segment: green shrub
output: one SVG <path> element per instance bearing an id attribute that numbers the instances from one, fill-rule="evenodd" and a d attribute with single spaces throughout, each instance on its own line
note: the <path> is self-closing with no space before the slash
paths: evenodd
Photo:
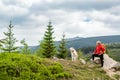
<path id="1" fill-rule="evenodd" d="M 1 53 L 0 56 L 0 80 L 55 80 L 59 79 L 62 80 L 64 77 L 64 79 L 66 78 L 67 79 L 68 78 L 70 74 L 65 72 L 64 71 L 62 66 L 60 66 L 62 65 L 56 62 L 51 62 L 53 61 L 43 59 L 36 56 L 23 54 L 13 53 Z M 63 76 L 61 77 L 57 77 L 61 75 L 61 74 L 63 74 Z"/>
<path id="2" fill-rule="evenodd" d="M 57 74 L 63 72 L 63 67 L 59 64 L 54 64 L 48 67 L 48 68 L 51 72 L 53 74 Z"/>
<path id="3" fill-rule="evenodd" d="M 60 73 L 55 75 L 56 78 L 63 78 L 67 79 L 72 78 L 72 75 L 68 73 L 64 72 L 65 73 Z"/>

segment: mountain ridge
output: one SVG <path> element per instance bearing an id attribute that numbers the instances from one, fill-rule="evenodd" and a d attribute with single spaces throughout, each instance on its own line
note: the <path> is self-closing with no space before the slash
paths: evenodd
<path id="1" fill-rule="evenodd" d="M 70 47 L 74 47 L 76 49 L 84 47 L 95 46 L 97 40 L 99 40 L 103 43 L 105 44 L 114 43 L 120 43 L 120 35 L 116 35 L 112 36 L 101 36 L 93 37 L 83 38 L 71 41 L 68 41 L 67 44 L 68 49 Z"/>
<path id="2" fill-rule="evenodd" d="M 97 40 L 99 40 L 103 43 L 105 44 L 116 43 L 120 43 L 120 35 L 113 35 L 109 36 L 101 36 L 93 37 L 89 37 L 83 38 L 85 37 L 77 37 L 79 36 L 75 37 L 66 39 L 67 43 L 67 45 L 66 43 L 67 48 L 74 47 L 76 49 L 78 49 L 84 47 L 95 46 Z M 32 51 L 34 51 L 38 49 L 39 45 L 35 46 L 29 46 Z M 58 46 L 60 41 L 55 41 L 56 46 Z"/>

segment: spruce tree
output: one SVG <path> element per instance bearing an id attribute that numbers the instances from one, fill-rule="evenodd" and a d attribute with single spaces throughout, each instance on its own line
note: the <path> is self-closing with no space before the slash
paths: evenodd
<path id="1" fill-rule="evenodd" d="M 6 37 L 4 41 L 3 45 L 1 49 L 5 52 L 10 52 L 8 53 L 13 52 L 15 52 L 16 51 L 18 47 L 15 47 L 15 43 L 17 42 L 16 38 L 14 38 L 14 32 L 13 34 L 12 30 L 14 26 L 13 27 L 11 20 L 10 23 L 8 27 L 8 32 L 4 32 L 4 34 Z"/>
<path id="2" fill-rule="evenodd" d="M 1 39 L 0 42 L 0 51 L 1 53 L 1 49 L 3 45 L 5 39 Z"/>
<path id="3" fill-rule="evenodd" d="M 0 39 L 0 47 L 4 45 L 3 44 L 5 40 L 6 39 Z"/>
<path id="4" fill-rule="evenodd" d="M 50 21 L 47 27 L 47 30 L 45 31 L 44 38 L 43 42 L 45 42 L 41 44 L 43 45 L 39 47 L 41 47 L 43 51 L 42 50 L 42 55 L 47 58 L 50 58 L 54 56 L 56 52 L 56 47 L 54 43 L 54 39 L 53 34 L 54 33 L 53 28 L 51 24 L 51 23 Z"/>
<path id="5" fill-rule="evenodd" d="M 63 33 L 62 38 L 59 45 L 59 49 L 58 52 L 60 53 L 57 54 L 58 58 L 63 58 L 64 60 L 67 56 L 68 51 L 66 46 L 65 33 L 64 35 Z"/>
<path id="6" fill-rule="evenodd" d="M 30 50 L 27 43 L 26 44 L 25 39 L 23 39 L 23 41 L 22 39 L 20 43 L 23 45 L 23 48 L 21 48 L 20 53 L 26 54 L 30 54 Z"/>

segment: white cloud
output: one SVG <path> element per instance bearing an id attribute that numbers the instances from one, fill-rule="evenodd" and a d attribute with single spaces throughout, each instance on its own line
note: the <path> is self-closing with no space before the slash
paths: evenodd
<path id="1" fill-rule="evenodd" d="M 105 11 L 97 11 L 93 10 L 95 11 L 90 12 L 90 16 L 94 19 L 97 20 L 105 22 L 103 21 L 109 21 L 113 20 L 114 21 L 118 21 L 120 18 L 120 16 L 115 15 L 110 13 L 111 12 Z"/>
<path id="2" fill-rule="evenodd" d="M 14 28 L 15 37 L 20 41 L 20 39 L 21 41 L 24 37 L 26 41 L 29 45 L 33 46 L 34 45 L 38 45 L 40 40 L 42 40 L 44 33 L 45 29 L 41 29 L 41 27 L 37 27 L 39 28 L 26 28 L 22 29 L 18 28 Z M 18 43 L 19 45 L 21 44 L 19 43 Z"/>
<path id="3" fill-rule="evenodd" d="M 104 10 L 110 12 L 111 14 L 120 15 L 120 5 L 115 5 L 117 6 L 112 6 L 111 8 Z"/>
<path id="4" fill-rule="evenodd" d="M 38 15 L 33 14 L 29 16 L 29 20 L 30 19 L 36 23 L 37 24 L 41 24 L 39 25 L 44 24 L 45 24 L 47 20 L 48 21 L 49 21 L 48 17 L 45 15 L 40 15 L 42 14 Z"/>
<path id="5" fill-rule="evenodd" d="M 10 17 L 14 17 L 15 20 L 16 16 L 18 20 L 15 21 L 18 23 L 12 24 L 15 26 L 14 29 L 15 36 L 19 41 L 25 38 L 28 45 L 38 45 L 38 41 L 42 39 L 45 31 L 47 27 L 46 26 L 48 25 L 48 21 L 51 20 L 54 28 L 55 33 L 54 34 L 55 40 L 60 40 L 64 31 L 65 35 L 66 33 L 66 38 L 79 36 L 82 37 L 100 36 L 109 35 L 113 35 L 120 34 L 119 30 L 120 30 L 120 6 L 118 5 L 119 3 L 116 5 L 115 4 L 118 0 L 115 1 L 111 0 L 110 0 L 110 4 L 107 0 L 103 1 L 104 0 L 100 1 L 92 0 L 92 2 L 89 1 L 90 3 L 87 2 L 87 0 L 83 1 L 84 0 L 74 0 L 76 1 L 70 0 L 60 0 L 56 2 L 56 0 L 14 0 L 10 2 L 9 0 L 1 0 L 0 3 L 0 18 L 7 18 L 5 19 L 1 19 L 0 22 L 1 26 L 0 24 L 1 29 L 0 30 L 0 34 L 6 30 L 9 23 L 9 21 L 8 23 Z M 91 2 L 97 3 L 92 6 L 90 5 L 94 4 Z M 100 6 L 103 4 L 102 3 L 107 5 L 104 6 Z M 1 35 L 0 36 L 2 38 L 5 36 Z M 6 26 L 7 27 L 2 27 L 2 26 Z M 78 5 L 83 4 L 80 6 Z M 20 45 L 20 43 L 17 44 Z M 85 6 L 88 5 L 90 6 Z"/>
<path id="6" fill-rule="evenodd" d="M 7 5 L 3 4 L 0 0 L 0 15 L 12 17 L 16 16 L 20 16 L 25 15 L 29 12 L 27 8 L 22 7 L 14 5 Z"/>

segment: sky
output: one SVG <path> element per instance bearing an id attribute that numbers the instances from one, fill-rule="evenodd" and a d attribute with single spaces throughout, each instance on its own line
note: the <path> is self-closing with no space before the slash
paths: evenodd
<path id="1" fill-rule="evenodd" d="M 51 21 L 54 29 L 54 34 L 55 40 L 59 40 L 62 38 L 62 34 L 65 33 L 66 37 L 66 38 L 70 38 L 78 36 L 81 37 L 90 37 L 101 36 L 116 35 L 120 35 L 120 1 L 118 0 L 0 0 L 0 39 L 6 38 L 5 37 L 3 33 L 3 32 L 7 32 L 7 28 L 11 20 L 14 27 L 13 29 L 14 37 L 18 39 L 17 45 L 20 45 L 20 40 L 25 39 L 29 46 L 32 46 L 39 45 L 39 41 L 42 40 L 47 27 L 49 21 Z"/>

